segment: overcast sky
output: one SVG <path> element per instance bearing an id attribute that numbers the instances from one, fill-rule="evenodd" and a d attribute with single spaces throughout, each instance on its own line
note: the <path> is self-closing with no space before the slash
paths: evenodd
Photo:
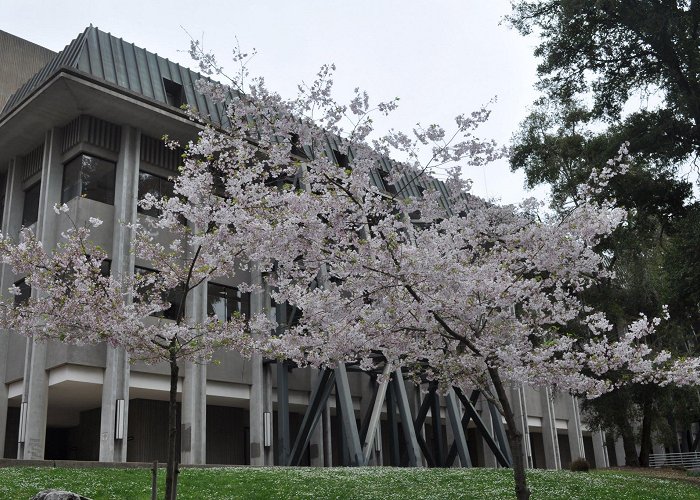
<path id="1" fill-rule="evenodd" d="M 297 82 L 311 80 L 322 63 L 333 62 L 337 65 L 336 83 L 340 96 L 347 95 L 356 86 L 363 88 L 377 101 L 400 96 L 400 108 L 390 122 L 382 125 L 409 130 L 415 122 L 449 124 L 456 114 L 473 111 L 497 96 L 489 123 L 484 126 L 480 135 L 507 144 L 536 95 L 534 89 L 536 61 L 531 55 L 536 39 L 522 37 L 500 21 L 510 10 L 510 0 L 302 0 L 192 1 L 0 0 L 0 29 L 56 51 L 60 50 L 91 23 L 103 30 L 179 63 L 192 67 L 186 51 L 190 39 L 183 28 L 196 38 L 203 38 L 205 47 L 215 52 L 222 63 L 226 62 L 236 36 L 243 49 L 257 48 L 258 54 L 250 64 L 251 72 L 265 77 L 269 87 L 287 97 L 294 95 Z M 469 168 L 465 174 L 474 181 L 473 193 L 507 202 L 516 202 L 529 195 L 543 196 L 543 188 L 532 194 L 524 191 L 522 174 L 511 174 L 505 160 L 489 166 Z"/>

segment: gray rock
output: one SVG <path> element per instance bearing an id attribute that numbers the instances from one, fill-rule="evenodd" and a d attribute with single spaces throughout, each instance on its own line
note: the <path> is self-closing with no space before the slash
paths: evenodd
<path id="1" fill-rule="evenodd" d="M 41 491 L 34 495 L 31 500 L 90 500 L 90 499 L 75 493 L 67 491 L 52 489 Z"/>

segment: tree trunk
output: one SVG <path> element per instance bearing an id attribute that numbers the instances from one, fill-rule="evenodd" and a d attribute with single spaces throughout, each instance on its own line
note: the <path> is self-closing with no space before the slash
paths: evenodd
<path id="1" fill-rule="evenodd" d="M 496 368 L 489 368 L 488 370 L 499 400 L 503 410 L 503 415 L 506 421 L 506 432 L 512 456 L 516 498 L 519 500 L 528 500 L 530 496 L 530 491 L 527 486 L 527 482 L 522 448 L 523 436 L 516 426 L 514 414 L 504 386 Z"/>
<path id="2" fill-rule="evenodd" d="M 649 457 L 652 445 L 651 436 L 653 416 L 653 409 L 652 398 L 649 397 L 645 399 L 643 406 L 643 415 L 640 439 L 641 443 L 639 458 L 639 465 L 642 467 L 649 467 Z"/>
<path id="3" fill-rule="evenodd" d="M 630 424 L 626 424 L 621 429 L 623 444 L 625 455 L 625 466 L 638 467 L 639 463 L 633 431 Z"/>
<path id="4" fill-rule="evenodd" d="M 179 472 L 177 460 L 177 441 L 178 437 L 177 418 L 177 392 L 178 374 L 179 372 L 176 355 L 171 354 L 170 359 L 170 384 L 169 399 L 168 430 L 169 434 L 168 441 L 168 449 L 166 475 L 166 487 L 165 500 L 175 500 L 177 495 L 177 477 Z"/>

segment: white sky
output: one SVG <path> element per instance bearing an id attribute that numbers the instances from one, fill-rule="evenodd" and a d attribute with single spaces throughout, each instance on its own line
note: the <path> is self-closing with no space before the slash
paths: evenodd
<path id="1" fill-rule="evenodd" d="M 400 97 L 400 107 L 389 123 L 380 124 L 409 131 L 416 122 L 450 124 L 456 114 L 473 111 L 497 95 L 489 123 L 483 127 L 480 136 L 507 144 L 536 95 L 534 91 L 536 60 L 531 55 L 536 39 L 522 37 L 500 21 L 510 10 L 510 0 L 295 0 L 246 0 L 157 1 L 113 0 L 0 0 L 0 29 L 56 51 L 60 50 L 91 23 L 103 30 L 187 66 L 194 67 L 185 51 L 190 41 L 183 28 L 196 38 L 203 37 L 205 48 L 215 52 L 220 62 L 225 64 L 237 37 L 243 49 L 257 48 L 258 54 L 250 65 L 251 72 L 265 77 L 269 88 L 289 97 L 294 95 L 297 82 L 310 81 L 322 64 L 332 62 L 337 65 L 336 84 L 340 97 L 347 96 L 355 86 L 365 89 L 374 101 Z M 491 165 L 466 169 L 465 174 L 474 181 L 473 193 L 511 203 L 532 195 L 542 197 L 545 189 L 529 194 L 523 190 L 523 175 L 510 173 L 506 160 Z"/>

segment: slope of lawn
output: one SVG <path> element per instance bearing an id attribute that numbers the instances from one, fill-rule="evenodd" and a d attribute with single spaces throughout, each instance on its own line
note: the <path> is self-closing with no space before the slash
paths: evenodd
<path id="1" fill-rule="evenodd" d="M 479 469 L 335 468 L 331 469 L 297 468 L 211 468 L 211 469 L 182 469 L 178 491 L 180 499 L 329 499 L 501 499 L 514 498 L 511 470 Z M 598 471 L 587 473 L 535 470 L 527 472 L 533 499 L 608 499 L 612 500 L 633 499 L 700 499 L 700 487 L 683 481 L 654 478 L 633 473 L 617 471 Z M 150 499 L 150 471 L 146 469 L 115 469 L 93 468 L 76 469 L 0 467 L 0 499 L 28 499 L 39 490 L 50 488 L 68 489 L 93 499 Z M 164 472 L 159 470 L 159 495 L 162 499 Z"/>

